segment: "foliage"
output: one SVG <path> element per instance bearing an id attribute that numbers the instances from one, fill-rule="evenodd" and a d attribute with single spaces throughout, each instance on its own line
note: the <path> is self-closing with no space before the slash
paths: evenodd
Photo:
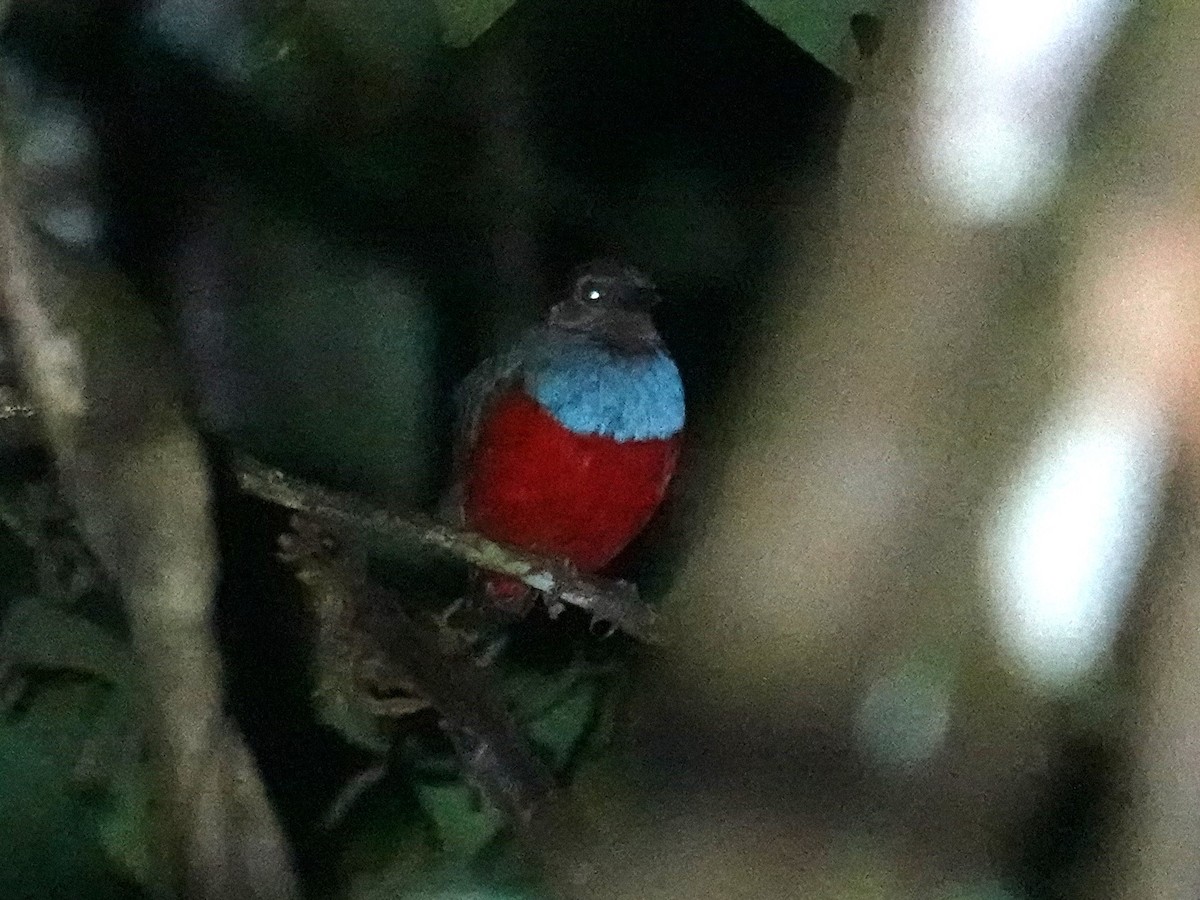
<path id="1" fill-rule="evenodd" d="M 516 0 L 435 0 L 442 18 L 445 42 L 454 47 L 465 47 L 489 29 L 500 16 L 513 6 Z"/>
<path id="2" fill-rule="evenodd" d="M 9 839 L 0 851 L 0 891 L 4 896 L 87 897 L 126 897 L 133 881 L 145 879 L 147 828 L 144 777 L 136 735 L 132 658 L 127 646 L 115 631 L 55 602 L 54 591 L 30 594 L 33 585 L 51 586 L 53 582 L 35 577 L 34 553 L 44 546 L 22 547 L 11 530 L 4 533 L 3 593 L 9 598 L 0 620 L 0 688 L 6 701 L 0 713 L 0 820 Z M 9 491 L 5 501 L 6 512 L 27 512 Z M 115 597 L 92 594 L 93 603 L 111 609 Z M 59 864 L 46 866 L 47 857 Z M 58 561 L 42 560 L 43 567 Z"/>
<path id="3" fill-rule="evenodd" d="M 880 39 L 874 32 L 880 28 L 887 0 L 806 0 L 800 3 L 793 0 L 744 0 L 748 5 L 823 64 L 844 77 L 849 78 L 859 58 L 872 55 Z"/>

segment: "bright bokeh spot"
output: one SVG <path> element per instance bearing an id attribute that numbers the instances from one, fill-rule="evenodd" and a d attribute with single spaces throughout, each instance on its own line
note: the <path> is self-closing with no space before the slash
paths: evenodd
<path id="1" fill-rule="evenodd" d="M 1110 649 L 1126 600 L 1146 551 L 1164 475 L 1168 450 L 1164 425 L 1150 405 L 1109 399 L 1068 410 L 1046 428 L 1020 478 L 1003 501 L 994 525 L 985 538 L 985 559 L 993 590 L 993 609 L 999 640 L 1024 672 L 1039 683 L 1063 688 L 1086 676 Z"/>
<path id="2" fill-rule="evenodd" d="M 926 39 L 918 133 L 925 176 L 946 214 L 970 222 L 989 223 L 1026 215 L 1043 203 L 1060 178 L 1065 162 L 1070 129 L 1079 100 L 1089 85 L 1092 72 L 1127 8 L 1129 0 L 945 0 Z"/>
<path id="3" fill-rule="evenodd" d="M 958 4 L 968 42 L 991 74 L 1020 73 L 1029 67 L 1039 65 L 1049 46 L 1057 43 L 1062 35 L 1069 32 L 1078 16 L 1095 15 L 1096 3 L 1078 0 L 969 0 Z"/>

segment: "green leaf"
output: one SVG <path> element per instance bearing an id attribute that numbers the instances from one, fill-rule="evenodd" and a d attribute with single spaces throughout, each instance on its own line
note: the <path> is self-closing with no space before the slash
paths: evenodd
<path id="1" fill-rule="evenodd" d="M 449 782 L 419 782 L 414 787 L 423 809 L 433 822 L 439 842 L 444 853 L 454 858 L 466 860 L 472 858 L 497 836 L 503 823 L 498 813 L 480 799 L 477 791 L 460 778 Z"/>
<path id="2" fill-rule="evenodd" d="M 563 671 L 551 674 L 532 672 L 513 673 L 505 679 L 504 689 L 510 698 L 514 716 L 525 734 L 556 772 L 566 766 L 582 741 L 588 739 L 601 695 L 601 676 L 585 669 L 572 666 Z"/>
<path id="3" fill-rule="evenodd" d="M 338 245 L 307 225 L 283 219 L 274 208 L 262 207 L 231 225 L 251 261 L 246 276 L 253 301 L 236 305 L 230 320 L 237 363 L 257 387 L 237 438 L 242 447 L 295 470 L 331 472 L 341 484 L 392 498 L 396 503 L 416 505 L 430 502 L 435 496 L 430 463 L 434 454 L 434 323 L 431 305 L 417 285 L 362 253 Z"/>
<path id="4" fill-rule="evenodd" d="M 863 60 L 871 55 L 877 45 L 887 0 L 745 0 L 747 5 L 821 63 L 845 79 L 853 81 L 856 70 Z"/>
<path id="5" fill-rule="evenodd" d="M 24 737 L 48 735 L 57 759 L 39 790 L 50 796 L 63 794 L 62 816 L 71 822 L 58 826 L 73 832 L 85 824 L 92 830 L 77 838 L 88 854 L 106 856 L 108 874 L 80 876 L 81 880 L 114 880 L 117 874 L 130 881 L 146 885 L 152 874 L 150 855 L 149 781 L 138 750 L 140 745 L 134 711 L 134 678 L 132 650 L 109 631 L 82 616 L 37 599 L 20 599 L 11 604 L 0 624 L 0 674 L 5 670 L 30 677 L 28 706 L 0 726 L 0 778 L 6 764 L 23 769 L 38 761 L 22 757 L 46 753 Z M 23 805 L 13 792 L 0 791 L 0 821 L 7 807 Z M 61 687 L 64 674 L 85 681 L 69 680 Z M 84 776 L 91 788 L 85 796 Z"/>
<path id="6" fill-rule="evenodd" d="M 93 683 L 61 683 L 39 689 L 35 704 L 19 717 L 0 721 L 0 835 L 0 897 L 76 898 L 94 900 L 132 896 L 107 862 L 96 832 L 96 811 L 73 786 L 73 773 L 80 749 L 94 731 L 97 701 L 102 703 L 107 690 Z"/>
<path id="7" fill-rule="evenodd" d="M 102 627 L 79 615 L 62 610 L 38 600 L 22 599 L 13 603 L 0 622 L 0 667 L 70 673 L 97 679 L 111 686 L 130 690 L 133 680 L 132 650 Z"/>
<path id="8" fill-rule="evenodd" d="M 584 666 L 573 665 L 553 673 L 522 670 L 508 673 L 502 682 L 516 721 L 538 754 L 555 770 L 560 770 L 568 764 L 579 746 L 591 733 L 603 692 L 601 676 Z M 416 768 L 415 792 L 422 809 L 429 819 L 447 865 L 474 859 L 498 836 L 503 824 L 502 817 L 479 797 L 477 790 L 463 777 L 456 761 L 447 770 L 433 757 L 422 759 Z"/>
<path id="9" fill-rule="evenodd" d="M 466 47 L 488 30 L 509 9 L 515 4 L 515 0 L 435 0 L 443 28 L 443 40 L 451 47 Z"/>

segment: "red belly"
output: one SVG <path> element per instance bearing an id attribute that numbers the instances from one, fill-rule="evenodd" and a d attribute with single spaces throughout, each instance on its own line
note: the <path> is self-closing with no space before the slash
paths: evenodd
<path id="1" fill-rule="evenodd" d="M 613 559 L 645 525 L 661 501 L 678 457 L 679 438 L 619 442 L 599 435 L 579 435 L 565 428 L 522 390 L 513 390 L 493 400 L 478 431 L 464 486 L 464 508 L 466 524 L 490 538 L 530 550 L 565 557 L 584 572 L 595 571 Z"/>

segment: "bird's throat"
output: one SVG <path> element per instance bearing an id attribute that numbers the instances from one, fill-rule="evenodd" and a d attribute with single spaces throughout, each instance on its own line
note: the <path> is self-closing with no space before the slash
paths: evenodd
<path id="1" fill-rule="evenodd" d="M 561 341 L 542 350 L 526 374 L 526 387 L 532 397 L 566 428 L 578 434 L 604 436 L 620 441 L 665 439 L 678 434 L 684 426 L 684 396 L 678 370 L 669 356 L 661 350 L 630 354 L 594 341 Z"/>

